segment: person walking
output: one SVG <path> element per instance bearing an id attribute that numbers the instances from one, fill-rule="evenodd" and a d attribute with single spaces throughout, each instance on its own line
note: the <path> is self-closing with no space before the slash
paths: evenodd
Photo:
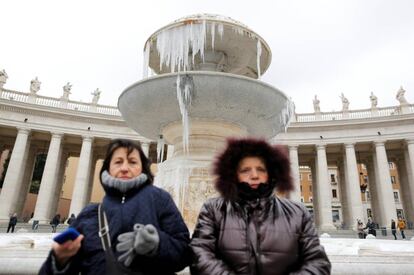
<path id="1" fill-rule="evenodd" d="M 374 236 L 376 236 L 376 226 L 375 222 L 373 222 L 371 218 L 368 218 L 368 221 L 365 228 L 363 229 L 368 229 L 368 234 L 370 234 Z"/>
<path id="2" fill-rule="evenodd" d="M 366 234 L 364 230 L 364 226 L 363 222 L 359 219 L 357 219 L 357 228 L 358 236 L 360 239 L 364 239 L 366 236 Z"/>
<path id="3" fill-rule="evenodd" d="M 400 217 L 398 221 L 398 228 L 400 231 L 401 235 L 403 239 L 406 239 L 404 232 L 405 228 L 406 228 L 406 224 L 404 220 Z"/>
<path id="4" fill-rule="evenodd" d="M 17 213 L 15 213 L 10 217 L 8 226 L 7 231 L 8 234 L 10 230 L 11 228 L 11 233 L 14 233 L 15 227 L 17 223 Z"/>
<path id="5" fill-rule="evenodd" d="M 395 240 L 397 240 L 396 231 L 396 223 L 394 219 L 391 219 L 391 232 L 394 237 Z"/>
<path id="6" fill-rule="evenodd" d="M 56 214 L 52 220 L 51 220 L 50 224 L 52 227 L 52 233 L 56 233 L 57 226 L 60 224 L 60 214 Z"/>
<path id="7" fill-rule="evenodd" d="M 68 218 L 67 223 L 69 225 L 70 225 L 74 222 L 76 218 L 75 214 L 72 213 L 70 217 Z"/>

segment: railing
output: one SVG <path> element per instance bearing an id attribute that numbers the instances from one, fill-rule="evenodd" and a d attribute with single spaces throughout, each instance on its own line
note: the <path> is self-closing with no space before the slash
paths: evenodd
<path id="1" fill-rule="evenodd" d="M 67 109 L 84 112 L 97 113 L 114 116 L 122 116 L 116 107 L 107 105 L 95 105 L 91 103 L 86 103 L 58 98 L 36 95 L 5 89 L 4 88 L 0 90 L 0 99 L 3 99 L 20 102 L 36 104 L 50 107 Z M 404 106 L 400 106 L 382 107 L 374 109 L 370 109 L 352 110 L 345 112 L 342 111 L 330 112 L 310 113 L 296 114 L 296 122 L 331 121 L 349 119 L 359 119 L 375 117 L 380 117 L 398 115 L 408 113 L 414 113 L 414 104 L 409 104 Z"/>
<path id="2" fill-rule="evenodd" d="M 329 121 L 349 119 L 360 119 L 367 118 L 388 116 L 399 115 L 409 113 L 414 113 L 414 104 L 409 104 L 405 106 L 399 106 L 383 107 L 374 109 L 370 109 L 352 110 L 345 112 L 341 111 L 331 112 L 309 113 L 300 114 L 296 114 L 296 121 L 299 122 Z"/>
<path id="3" fill-rule="evenodd" d="M 4 99 L 18 102 L 29 103 L 51 107 L 58 108 L 68 109 L 77 111 L 86 112 L 96 113 L 115 116 L 121 116 L 120 112 L 116 107 L 107 105 L 95 105 L 91 103 L 85 103 L 77 101 L 68 100 L 38 95 L 35 95 L 6 89 L 2 88 L 4 89 L 0 89 L 0 99 Z"/>

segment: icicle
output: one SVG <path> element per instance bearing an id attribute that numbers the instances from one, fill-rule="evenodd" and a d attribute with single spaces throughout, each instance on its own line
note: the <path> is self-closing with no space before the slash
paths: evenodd
<path id="1" fill-rule="evenodd" d="M 219 24 L 217 29 L 220 37 L 222 39 L 224 31 L 224 25 L 220 23 L 221 24 Z"/>
<path id="2" fill-rule="evenodd" d="M 189 130 L 190 126 L 189 115 L 188 115 L 192 100 L 194 87 L 193 78 L 188 75 L 181 76 L 177 75 L 176 85 L 177 87 L 177 97 L 182 118 L 183 136 L 183 151 L 185 154 L 189 152 Z"/>
<path id="3" fill-rule="evenodd" d="M 145 45 L 144 51 L 144 55 L 143 72 L 143 78 L 148 78 L 149 74 L 148 76 L 149 60 L 150 44 L 148 41 Z"/>
<path id="4" fill-rule="evenodd" d="M 215 22 L 212 22 L 210 26 L 211 30 L 210 30 L 212 42 L 212 49 L 214 52 L 215 37 Z"/>
<path id="5" fill-rule="evenodd" d="M 288 99 L 285 104 L 284 108 L 282 109 L 280 114 L 279 117 L 279 121 L 281 125 L 281 128 L 282 126 L 285 133 L 291 121 L 291 119 L 294 114 L 294 109 L 295 109 L 293 101 L 292 101 Z"/>
<path id="6" fill-rule="evenodd" d="M 160 163 L 162 162 L 164 154 L 164 148 L 165 143 L 162 135 L 159 135 L 159 137 L 157 141 L 157 162 Z"/>
<path id="7" fill-rule="evenodd" d="M 207 29 L 207 24 L 206 20 L 202 20 L 202 22 L 193 24 L 193 23 L 188 24 L 161 31 L 157 36 L 156 41 L 157 45 L 155 45 L 160 56 L 160 68 L 162 69 L 163 65 L 169 66 L 171 71 L 172 72 L 179 71 L 187 71 L 194 63 L 194 57 L 199 53 L 202 59 L 204 60 L 204 53 Z M 189 56 L 192 52 L 192 63 L 190 63 Z"/>
<path id="8" fill-rule="evenodd" d="M 261 69 L 260 62 L 262 50 L 261 43 L 259 38 L 257 38 L 257 75 L 258 75 L 257 79 L 260 79 L 261 75 Z"/>

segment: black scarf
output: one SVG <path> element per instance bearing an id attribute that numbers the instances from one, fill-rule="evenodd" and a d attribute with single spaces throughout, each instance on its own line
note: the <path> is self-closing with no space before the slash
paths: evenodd
<path id="1" fill-rule="evenodd" d="M 241 182 L 236 185 L 237 187 L 238 199 L 242 201 L 250 201 L 258 199 L 265 198 L 269 197 L 273 192 L 275 187 L 275 183 L 261 183 L 257 189 L 255 189 L 251 188 L 249 184 L 245 182 Z"/>

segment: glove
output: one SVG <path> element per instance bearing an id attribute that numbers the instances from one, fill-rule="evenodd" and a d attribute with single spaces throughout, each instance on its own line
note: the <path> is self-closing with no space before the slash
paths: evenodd
<path id="1" fill-rule="evenodd" d="M 159 237 L 158 233 L 156 229 L 153 225 L 149 224 L 145 226 L 141 224 L 134 224 L 134 231 L 121 234 L 117 238 L 119 242 L 116 247 L 118 252 L 125 252 L 118 257 L 118 261 L 123 262 L 125 266 L 129 266 L 132 262 L 136 254 L 140 255 L 151 256 L 155 254 L 157 250 L 159 243 Z"/>

